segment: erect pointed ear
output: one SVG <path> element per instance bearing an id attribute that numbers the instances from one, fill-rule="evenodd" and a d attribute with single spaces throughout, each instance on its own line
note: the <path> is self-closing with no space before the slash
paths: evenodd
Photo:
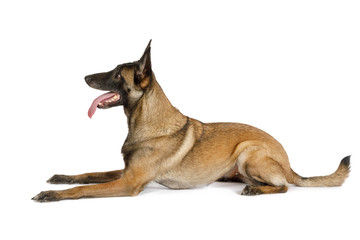
<path id="1" fill-rule="evenodd" d="M 144 89 L 145 88 L 149 85 L 152 73 L 151 64 L 151 52 L 150 54 L 151 46 L 151 41 L 153 40 L 150 40 L 142 56 L 138 62 L 138 65 L 136 70 L 136 74 L 137 82 L 140 86 L 140 87 Z"/>

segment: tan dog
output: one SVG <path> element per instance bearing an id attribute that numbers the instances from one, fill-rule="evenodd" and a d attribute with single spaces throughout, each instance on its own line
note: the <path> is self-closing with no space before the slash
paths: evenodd
<path id="1" fill-rule="evenodd" d="M 173 189 L 192 188 L 207 185 L 215 181 L 235 181 L 244 182 L 248 184 L 242 192 L 243 195 L 253 195 L 273 193 L 283 193 L 287 191 L 289 183 L 299 186 L 340 186 L 348 176 L 350 165 L 350 156 L 344 158 L 335 172 L 327 176 L 304 178 L 298 175 L 291 169 L 287 155 L 281 144 L 268 134 L 263 131 L 251 126 L 238 123 L 204 123 L 183 115 L 180 111 L 172 106 L 156 80 L 151 68 L 150 47 L 151 40 L 143 55 L 139 61 L 120 65 L 110 72 L 96 74 L 85 77 L 86 82 L 93 88 L 110 91 L 95 99 L 89 110 L 89 118 L 95 113 L 96 108 L 109 108 L 114 106 L 123 105 L 128 121 L 129 132 L 122 149 L 126 169 L 108 172 L 88 173 L 74 176 L 62 175 L 55 175 L 47 181 L 56 184 L 69 183 L 77 183 L 81 184 L 98 183 L 94 185 L 82 186 L 60 191 L 44 191 L 32 199 L 41 202 L 96 197 L 134 196 L 140 193 L 149 182 L 154 181 Z"/>

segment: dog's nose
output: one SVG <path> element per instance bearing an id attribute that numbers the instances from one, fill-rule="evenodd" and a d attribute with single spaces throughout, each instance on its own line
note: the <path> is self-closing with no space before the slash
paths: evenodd
<path id="1" fill-rule="evenodd" d="M 92 79 L 91 76 L 85 76 L 85 79 L 86 83 L 90 83 Z"/>

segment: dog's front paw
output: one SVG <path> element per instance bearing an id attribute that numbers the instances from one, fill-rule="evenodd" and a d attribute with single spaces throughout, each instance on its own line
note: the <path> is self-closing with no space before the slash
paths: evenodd
<path id="1" fill-rule="evenodd" d="M 73 184 L 74 182 L 73 178 L 71 176 L 63 175 L 59 175 L 57 174 L 51 177 L 51 178 L 47 180 L 48 183 L 55 184 Z"/>
<path id="2" fill-rule="evenodd" d="M 44 192 L 40 192 L 39 194 L 32 198 L 32 200 L 39 202 L 45 202 L 58 201 L 60 200 L 59 195 L 56 191 L 42 191 Z"/>
<path id="3" fill-rule="evenodd" d="M 241 195 L 252 196 L 258 195 L 262 194 L 262 192 L 259 188 L 255 187 L 257 186 L 247 185 L 242 192 Z"/>

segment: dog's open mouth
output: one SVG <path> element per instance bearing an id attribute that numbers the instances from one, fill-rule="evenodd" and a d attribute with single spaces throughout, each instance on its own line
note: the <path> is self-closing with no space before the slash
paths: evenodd
<path id="1" fill-rule="evenodd" d="M 88 111 L 88 115 L 91 119 L 95 113 L 97 108 L 107 108 L 112 106 L 120 102 L 121 100 L 121 98 L 120 94 L 113 92 L 110 92 L 103 94 L 96 98 L 91 105 Z"/>

